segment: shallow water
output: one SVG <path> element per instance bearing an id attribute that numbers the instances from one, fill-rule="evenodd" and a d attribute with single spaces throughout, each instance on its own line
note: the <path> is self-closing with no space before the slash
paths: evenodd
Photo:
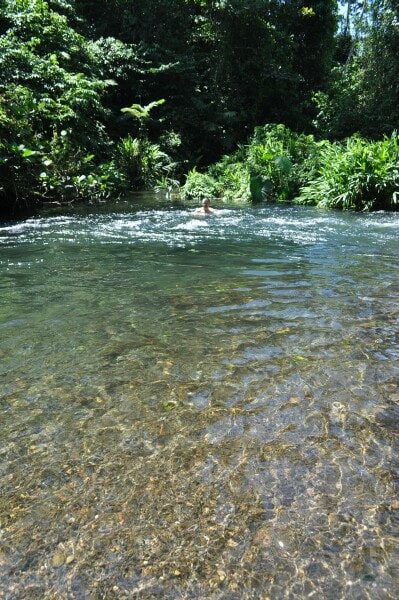
<path id="1" fill-rule="evenodd" d="M 198 219 L 183 207 L 146 210 L 121 209 L 113 213 L 43 217 L 0 226 L 0 480 L 0 598 L 213 598 L 217 599 L 268 598 L 387 599 L 399 596 L 398 496 L 399 308 L 399 214 L 347 214 L 303 208 L 273 206 L 254 209 L 227 209 L 220 218 Z"/>

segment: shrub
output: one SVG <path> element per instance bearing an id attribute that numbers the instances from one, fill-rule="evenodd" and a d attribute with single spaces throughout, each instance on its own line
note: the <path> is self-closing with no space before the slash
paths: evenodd
<path id="1" fill-rule="evenodd" d="M 370 142 L 358 136 L 352 136 L 344 142 L 324 145 L 319 154 L 319 166 L 317 174 L 302 187 L 297 202 L 303 204 L 313 204 L 322 207 L 357 210 L 362 211 L 379 210 L 383 209 L 396 210 L 399 205 L 399 146 L 398 137 L 396 133 L 389 138 L 385 138 L 381 141 Z"/>
<path id="2" fill-rule="evenodd" d="M 149 189 L 154 187 L 159 180 L 170 175 L 173 171 L 175 165 L 167 154 L 161 150 L 159 145 L 152 143 L 146 138 L 133 138 L 129 135 L 118 142 L 114 155 L 114 162 L 123 179 L 125 189 Z"/>
<path id="3" fill-rule="evenodd" d="M 293 133 L 286 126 L 270 124 L 263 127 L 257 127 L 247 146 L 241 146 L 232 156 L 226 156 L 210 167 L 206 173 L 200 174 L 196 171 L 190 172 L 183 190 L 184 195 L 195 196 L 212 195 L 229 200 L 234 200 L 258 202 L 266 200 L 279 201 L 291 200 L 296 196 L 308 175 L 314 168 L 315 160 L 314 156 L 317 145 L 312 136 L 307 136 Z"/>
<path id="4" fill-rule="evenodd" d="M 187 175 L 185 184 L 181 187 L 181 194 L 184 199 L 188 199 L 210 197 L 219 197 L 219 193 L 220 186 L 216 179 L 207 173 L 200 173 L 194 167 Z"/>

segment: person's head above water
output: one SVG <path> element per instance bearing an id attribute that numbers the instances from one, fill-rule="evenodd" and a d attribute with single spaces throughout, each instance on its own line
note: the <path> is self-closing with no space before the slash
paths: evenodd
<path id="1" fill-rule="evenodd" d="M 213 214 L 214 211 L 210 208 L 210 199 L 208 198 L 204 198 L 202 201 L 202 211 L 207 214 Z"/>
<path id="2" fill-rule="evenodd" d="M 194 213 L 197 214 L 216 214 L 218 213 L 214 209 L 210 208 L 210 202 L 211 202 L 209 198 L 203 198 L 201 202 L 201 206 L 196 209 L 195 209 Z"/>

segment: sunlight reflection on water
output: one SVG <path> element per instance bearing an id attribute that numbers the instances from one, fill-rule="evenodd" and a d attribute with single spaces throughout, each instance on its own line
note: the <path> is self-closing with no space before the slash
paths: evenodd
<path id="1" fill-rule="evenodd" d="M 40 218 L 0 226 L 0 346 L 1 406 L 0 587 L 3 597 L 78 598 L 89 597 L 248 598 L 397 598 L 399 591 L 397 528 L 399 356 L 398 214 L 361 215 L 274 206 L 255 209 L 227 209 L 221 218 L 196 219 L 189 210 L 176 209 Z"/>

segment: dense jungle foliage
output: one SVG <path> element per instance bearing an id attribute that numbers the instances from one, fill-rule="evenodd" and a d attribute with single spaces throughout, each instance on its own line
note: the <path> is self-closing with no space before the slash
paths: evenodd
<path id="1" fill-rule="evenodd" d="M 187 199 L 207 195 L 237 201 L 288 201 L 357 210 L 397 209 L 399 197 L 399 168 L 397 128 L 399 121 L 399 6 L 395 0 L 345 1 L 317 0 L 0 0 L 0 213 L 4 215 L 35 209 L 43 204 L 104 201 L 142 189 L 179 187 Z"/>

